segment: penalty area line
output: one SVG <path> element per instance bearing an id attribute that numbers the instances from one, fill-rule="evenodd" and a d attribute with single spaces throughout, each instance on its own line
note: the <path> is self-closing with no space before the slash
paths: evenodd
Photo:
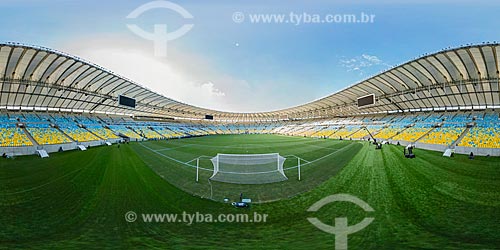
<path id="1" fill-rule="evenodd" d="M 352 147 L 350 146 L 355 144 L 351 144 L 349 145 L 344 147 L 340 149 L 338 149 L 333 152 L 323 156 L 314 160 L 301 165 L 301 167 L 308 165 L 317 161 L 321 160 L 330 156 L 334 154 L 342 151 L 346 149 L 347 148 Z M 282 169 L 284 170 L 288 170 L 298 168 L 298 166 L 294 166 L 292 167 Z"/>
<path id="2" fill-rule="evenodd" d="M 282 157 L 286 158 L 289 157 L 294 157 L 301 160 L 302 161 L 306 162 L 307 163 L 311 162 L 295 155 L 286 155 Z"/>
<path id="3" fill-rule="evenodd" d="M 192 144 L 186 144 L 186 145 L 175 147 L 169 148 L 167 148 L 155 150 L 152 150 L 156 152 L 165 151 L 174 150 L 180 148 L 186 147 L 188 146 L 192 146 Z"/>
<path id="4" fill-rule="evenodd" d="M 154 153 L 159 155 L 176 162 L 181 164 L 187 166 L 194 168 L 197 168 L 196 166 L 186 163 L 176 159 L 160 153 L 146 146 L 141 143 L 139 143 L 141 146 L 149 150 Z M 202 170 L 213 171 L 213 169 L 210 169 L 199 167 L 198 168 Z"/>
<path id="5" fill-rule="evenodd" d="M 189 161 L 188 161 L 184 163 L 188 164 L 198 159 L 205 158 L 211 158 L 209 159 L 213 158 L 210 156 L 202 155 L 200 156 L 195 158 Z"/>

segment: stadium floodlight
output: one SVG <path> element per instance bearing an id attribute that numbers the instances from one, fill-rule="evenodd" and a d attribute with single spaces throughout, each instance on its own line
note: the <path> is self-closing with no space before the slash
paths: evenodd
<path id="1" fill-rule="evenodd" d="M 210 180 L 239 184 L 260 184 L 278 182 L 283 181 L 288 179 L 285 174 L 283 168 L 283 164 L 286 159 L 278 154 L 280 153 L 270 153 L 268 154 L 218 154 L 214 157 L 211 160 L 214 170 Z"/>

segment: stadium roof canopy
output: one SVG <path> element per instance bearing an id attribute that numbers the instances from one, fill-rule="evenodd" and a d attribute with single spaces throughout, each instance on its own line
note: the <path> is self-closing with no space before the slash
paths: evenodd
<path id="1" fill-rule="evenodd" d="M 201 119 L 207 115 L 212 115 L 218 120 L 246 121 L 251 120 L 276 120 L 294 118 L 307 118 L 341 116 L 361 114 L 429 110 L 485 108 L 500 107 L 499 86 L 500 45 L 496 43 L 466 46 L 426 55 L 383 72 L 316 101 L 285 109 L 267 112 L 251 113 L 236 113 L 211 110 L 183 103 L 161 95 L 145 87 L 126 78 L 80 58 L 47 48 L 16 43 L 2 43 L 0 47 L 0 109 L 15 109 L 130 114 L 138 116 L 151 116 Z M 357 108 L 357 98 L 374 93 L 376 100 L 376 104 L 363 108 Z M 118 104 L 118 94 L 136 99 L 137 105 L 135 110 Z"/>

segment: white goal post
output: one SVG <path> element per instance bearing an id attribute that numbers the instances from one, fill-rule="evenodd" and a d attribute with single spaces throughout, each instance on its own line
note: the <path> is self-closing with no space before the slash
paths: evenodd
<path id="1" fill-rule="evenodd" d="M 288 179 L 285 174 L 283 169 L 283 165 L 286 159 L 277 153 L 269 153 L 267 154 L 218 154 L 211 159 L 214 171 L 210 179 L 211 180 L 230 183 L 243 184 L 260 184 L 278 182 L 283 181 Z"/>

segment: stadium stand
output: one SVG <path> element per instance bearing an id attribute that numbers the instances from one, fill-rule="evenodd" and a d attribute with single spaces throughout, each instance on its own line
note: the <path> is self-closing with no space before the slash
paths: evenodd
<path id="1" fill-rule="evenodd" d="M 24 114 L 24 116 L 19 118 L 21 122 L 32 123 L 38 123 L 47 122 L 47 120 L 43 121 L 37 114 L 30 113 L 28 114 Z"/>
<path id="2" fill-rule="evenodd" d="M 175 132 L 171 130 L 166 127 L 159 126 L 155 126 L 157 127 L 154 127 L 154 130 L 161 135 L 162 135 L 163 138 L 174 138 L 181 137 L 183 134 L 176 132 Z"/>
<path id="3" fill-rule="evenodd" d="M 427 133 L 433 128 L 428 125 L 420 124 L 419 124 L 414 127 L 411 127 L 404 130 L 392 138 L 392 140 L 397 141 L 401 141 L 414 142 Z"/>
<path id="4" fill-rule="evenodd" d="M 359 129 L 358 131 L 351 135 L 352 138 L 357 139 L 361 139 L 367 137 L 369 137 L 370 133 L 375 134 L 381 129 L 382 129 L 382 126 L 380 125 L 369 125 L 364 128 Z M 364 119 L 367 120 L 367 118 Z M 372 121 L 367 121 L 370 122 Z"/>
<path id="5" fill-rule="evenodd" d="M 495 113 L 485 114 L 483 119 L 480 115 L 476 121 L 476 126 L 470 129 L 467 135 L 460 141 L 459 146 L 486 148 L 500 148 L 500 125 L 498 117 L 498 114 Z"/>
<path id="6" fill-rule="evenodd" d="M 321 130 L 320 130 L 313 136 L 322 137 L 329 137 L 337 131 L 337 130 L 341 127 L 337 125 L 333 125 L 331 126 L 325 127 Z"/>
<path id="7" fill-rule="evenodd" d="M 5 147 L 12 147 L 29 146 L 33 145 L 32 143 L 21 128 L 16 127 L 16 125 L 12 123 L 0 123 L 0 146 Z"/>
<path id="8" fill-rule="evenodd" d="M 333 138 L 340 139 L 338 138 L 349 139 L 353 137 L 349 136 L 361 129 L 361 127 L 359 126 L 346 126 L 342 128 L 337 131 L 328 137 Z"/>
<path id="9" fill-rule="evenodd" d="M 156 139 L 161 138 L 161 135 L 151 130 L 146 126 L 141 126 L 133 125 L 135 126 L 130 126 L 130 129 L 134 131 L 142 137 L 149 139 Z"/>
<path id="10" fill-rule="evenodd" d="M 120 137 L 116 135 L 110 130 L 103 127 L 99 125 L 95 126 L 88 126 L 87 129 L 94 134 L 103 139 L 119 139 Z"/>
<path id="11" fill-rule="evenodd" d="M 31 134 L 38 144 L 42 145 L 51 144 L 60 144 L 67 143 L 71 142 L 71 140 L 57 129 L 56 128 L 52 128 L 49 124 L 31 124 L 30 127 L 26 127 L 27 131 Z"/>
<path id="12" fill-rule="evenodd" d="M 179 128 L 186 134 L 193 136 L 200 136 L 208 134 L 201 128 L 197 126 L 183 126 Z"/>
<path id="13" fill-rule="evenodd" d="M 182 137 L 186 136 L 186 133 L 179 127 L 181 126 L 175 125 L 169 125 L 171 126 L 166 127 L 170 130 L 174 132 L 174 137 Z"/>
<path id="14" fill-rule="evenodd" d="M 82 142 L 100 140 L 100 138 L 83 128 L 77 126 L 76 124 L 72 123 L 60 123 L 59 125 L 61 130 L 67 135 L 77 142 Z"/>
<path id="15" fill-rule="evenodd" d="M 121 134 L 127 137 L 132 138 L 139 139 L 143 138 L 140 135 L 133 131 L 129 129 L 124 125 L 109 125 L 109 128 L 116 133 Z"/>
<path id="16" fill-rule="evenodd" d="M 380 130 L 374 137 L 378 139 L 386 140 L 390 139 L 396 135 L 405 128 L 403 125 L 394 125 L 387 127 Z"/>
<path id="17" fill-rule="evenodd" d="M 115 117 L 62 114 L 32 113 L 0 113 L 1 131 L 1 146 L 29 146 L 33 145 L 29 135 L 39 144 L 44 145 L 60 144 L 72 142 L 83 142 L 113 139 L 120 139 L 120 135 L 137 139 L 165 139 L 216 134 L 239 134 L 272 133 L 299 136 L 339 138 L 359 140 L 370 138 L 366 127 L 376 139 L 398 142 L 418 142 L 429 144 L 453 146 L 454 142 L 458 146 L 486 148 L 500 148 L 500 127 L 497 113 L 469 112 L 424 113 L 424 114 L 368 116 L 360 118 L 341 118 L 305 121 L 296 121 L 268 123 L 236 123 L 230 124 L 198 123 L 180 123 L 136 121 L 129 117 Z M 17 122 L 27 127 L 28 136 L 23 129 L 16 126 Z M 472 128 L 466 131 L 467 124 L 475 124 Z M 463 138 L 457 141 L 463 133 Z"/>
<path id="18" fill-rule="evenodd" d="M 450 145 L 458 139 L 461 134 L 465 129 L 465 127 L 459 128 L 461 127 L 451 127 L 451 125 L 446 125 L 443 127 L 436 128 L 422 138 L 419 142 L 431 144 Z"/>
<path id="19" fill-rule="evenodd" d="M 466 129 L 466 125 L 468 121 L 469 114 L 461 113 L 454 114 L 444 114 L 436 119 L 431 121 L 435 123 L 440 123 L 442 126 L 434 129 L 428 134 L 422 138 L 419 142 L 431 144 L 446 145 L 451 146 L 460 136 L 464 131 Z"/>

